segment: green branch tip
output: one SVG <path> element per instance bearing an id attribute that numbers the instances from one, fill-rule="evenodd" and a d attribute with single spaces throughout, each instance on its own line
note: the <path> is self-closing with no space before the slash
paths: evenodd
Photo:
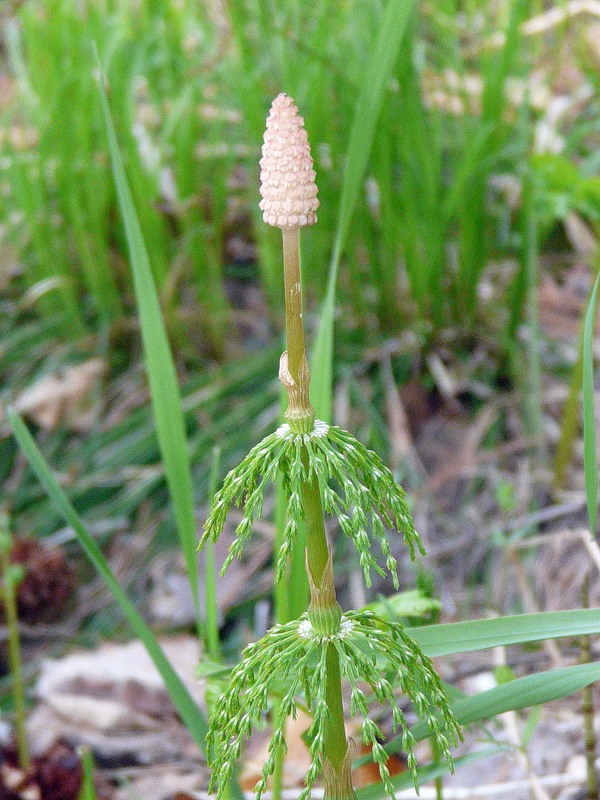
<path id="1" fill-rule="evenodd" d="M 287 422 L 255 446 L 239 465 L 228 473 L 221 489 L 217 494 L 200 542 L 201 549 L 210 538 L 215 542 L 223 529 L 231 506 L 243 506 L 243 517 L 235 532 L 236 538 L 230 548 L 222 570 L 222 574 L 235 558 L 240 556 L 244 546 L 251 536 L 254 521 L 261 516 L 265 489 L 280 473 L 288 500 L 288 520 L 276 562 L 276 581 L 282 580 L 286 565 L 298 536 L 299 525 L 304 517 L 299 487 L 317 477 L 325 512 L 337 518 L 342 531 L 353 543 L 358 553 L 366 584 L 371 586 L 371 571 L 383 576 L 387 570 L 398 590 L 397 563 L 386 536 L 386 528 L 400 530 L 412 560 L 425 552 L 420 538 L 414 527 L 405 494 L 379 456 L 367 448 L 348 432 L 316 419 L 310 432 L 296 434 Z M 384 568 L 379 564 L 372 552 L 372 542 L 379 544 Z"/>

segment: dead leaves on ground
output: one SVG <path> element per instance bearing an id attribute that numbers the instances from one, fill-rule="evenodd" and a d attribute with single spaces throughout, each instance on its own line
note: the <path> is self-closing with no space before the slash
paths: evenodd
<path id="1" fill-rule="evenodd" d="M 75 431 L 86 431 L 92 423 L 95 415 L 94 404 L 94 391 L 106 370 L 106 363 L 101 358 L 93 358 L 78 364 L 46 375 L 19 394 L 12 404 L 15 411 L 32 421 L 44 430 L 54 430 L 60 423 Z"/>
<path id="2" fill-rule="evenodd" d="M 176 712 L 157 670 L 141 642 L 133 641 L 126 644 L 105 644 L 93 651 L 80 650 L 62 659 L 48 659 L 43 662 L 36 689 L 39 703 L 29 716 L 28 725 L 33 745 L 42 750 L 50 747 L 55 740 L 63 737 L 91 747 L 95 753 L 102 753 L 105 761 L 117 763 L 126 756 L 142 763 L 170 760 L 187 752 L 190 757 L 197 755 L 194 745 L 178 720 Z M 193 636 L 179 635 L 162 639 L 161 644 L 166 655 L 196 701 L 202 705 L 204 690 L 195 678 L 199 655 L 197 640 Z M 165 736 L 165 729 L 171 730 L 171 735 Z"/>

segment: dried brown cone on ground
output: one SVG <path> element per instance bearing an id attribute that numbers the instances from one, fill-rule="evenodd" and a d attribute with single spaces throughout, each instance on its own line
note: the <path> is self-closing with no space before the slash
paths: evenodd
<path id="1" fill-rule="evenodd" d="M 10 556 L 10 563 L 22 566 L 24 575 L 17 589 L 17 608 L 19 620 L 30 625 L 54 622 L 63 616 L 71 601 L 75 588 L 75 572 L 59 548 L 46 546 L 36 539 L 30 538 L 14 538 Z M 0 606 L 3 617 L 3 608 Z"/>
<path id="2" fill-rule="evenodd" d="M 265 223 L 282 228 L 296 228 L 315 224 L 317 220 L 316 211 L 319 205 L 317 197 L 316 175 L 304 123 L 292 98 L 282 92 L 273 101 L 266 124 L 260 164 L 261 196 L 260 206 Z"/>
<path id="3" fill-rule="evenodd" d="M 1 751 L 0 776 L 0 800 L 77 800 L 82 786 L 83 775 L 80 757 L 74 747 L 65 740 L 59 739 L 46 753 L 33 759 L 31 767 L 27 772 L 23 772 L 18 765 L 18 758 L 15 747 L 7 746 Z"/>

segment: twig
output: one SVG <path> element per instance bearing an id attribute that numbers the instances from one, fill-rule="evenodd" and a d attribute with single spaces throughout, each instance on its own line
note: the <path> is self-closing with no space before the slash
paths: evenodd
<path id="1" fill-rule="evenodd" d="M 537 525 L 548 522 L 566 515 L 576 513 L 586 508 L 586 501 L 584 495 L 583 497 L 559 504 L 553 505 L 543 509 L 523 515 L 507 523 L 503 528 L 504 532 L 516 531 L 530 526 Z M 530 541 L 529 537 L 526 541 Z"/>
<path id="2" fill-rule="evenodd" d="M 593 537 L 590 531 L 587 528 L 580 530 L 580 534 L 581 538 L 589 554 L 591 559 L 598 570 L 600 571 L 600 547 L 597 542 Z"/>
<path id="3" fill-rule="evenodd" d="M 597 542 L 590 533 L 588 528 L 580 528 L 576 529 L 565 529 L 552 533 L 529 537 L 517 542 L 511 543 L 509 547 L 514 550 L 517 549 L 529 548 L 551 544 L 562 539 L 579 539 L 583 542 L 594 565 L 600 573 L 600 547 Z"/>
<path id="4" fill-rule="evenodd" d="M 525 571 L 518 552 L 509 548 L 507 554 L 510 561 L 515 571 L 525 606 L 528 613 L 536 613 L 540 611 L 540 607 L 536 600 Z M 552 662 L 553 666 L 558 667 L 563 665 L 563 660 L 556 641 L 549 639 L 543 641 L 543 647 Z"/>
<path id="5" fill-rule="evenodd" d="M 526 748 L 523 743 L 519 728 L 517 712 L 513 711 L 509 711 L 499 715 L 505 726 L 509 741 L 514 745 L 516 753 L 517 759 L 527 773 L 532 795 L 537 800 L 551 800 L 532 767 Z M 506 666 L 506 648 L 503 646 L 494 649 L 498 665 Z"/>

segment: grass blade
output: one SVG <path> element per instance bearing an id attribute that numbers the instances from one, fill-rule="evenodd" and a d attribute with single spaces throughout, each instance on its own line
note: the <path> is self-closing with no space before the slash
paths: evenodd
<path id="1" fill-rule="evenodd" d="M 200 748 L 204 752 L 207 723 L 182 681 L 169 662 L 154 635 L 116 579 L 96 542 L 89 534 L 74 508 L 56 481 L 29 431 L 15 411 L 9 409 L 8 418 L 14 434 L 35 473 L 53 502 L 65 520 L 74 530 L 80 543 L 97 571 L 113 594 L 133 630 L 143 643 L 164 681 L 168 692 L 184 723 Z"/>
<path id="2" fill-rule="evenodd" d="M 539 236 L 536 212 L 537 204 L 537 184 L 533 175 L 529 174 L 524 177 L 522 195 L 522 211 L 523 221 L 521 261 L 525 285 L 525 301 L 524 316 L 528 331 L 525 344 L 524 375 L 522 380 L 524 403 L 524 421 L 526 433 L 536 441 L 536 451 L 539 464 L 545 462 L 543 437 L 544 427 L 543 422 L 542 377 L 540 346 L 540 334 L 538 288 L 539 284 Z"/>
<path id="3" fill-rule="evenodd" d="M 600 632 L 600 608 L 590 610 L 575 610 L 518 615 L 492 619 L 484 619 L 454 623 L 440 624 L 417 628 L 407 629 L 407 633 L 417 642 L 430 657 L 440 656 L 495 647 L 571 636 L 592 635 Z"/>
<path id="4" fill-rule="evenodd" d="M 596 278 L 585 316 L 583 336 L 583 427 L 584 449 L 584 470 L 588 515 L 591 534 L 595 536 L 597 522 L 598 504 L 598 481 L 599 477 L 596 438 L 596 431 L 594 409 L 594 378 L 593 355 L 593 339 L 595 323 L 598 291 L 600 276 L 600 271 Z"/>
<path id="5" fill-rule="evenodd" d="M 334 243 L 326 295 L 320 315 L 320 322 L 311 358 L 312 368 L 311 398 L 318 418 L 330 422 L 332 409 L 333 335 L 337 275 L 340 261 L 346 242 L 357 200 L 362 187 L 375 133 L 391 72 L 396 61 L 410 14 L 415 0 L 388 0 L 370 60 L 365 69 L 352 125 L 342 186 L 336 235 Z"/>
<path id="6" fill-rule="evenodd" d="M 509 748 L 505 746 L 496 746 L 476 751 L 454 759 L 454 771 L 472 763 L 492 756 Z M 417 769 L 418 782 L 420 786 L 449 772 L 450 768 L 446 762 L 423 765 Z M 387 796 L 383 784 L 380 782 L 375 784 L 370 784 L 357 790 L 356 795 L 359 800 L 378 800 Z M 414 784 L 412 773 L 407 771 L 391 778 L 395 790 L 399 791 L 413 788 Z M 360 762 L 366 763 L 368 761 L 360 758 Z"/>
<path id="7" fill-rule="evenodd" d="M 578 665 L 546 671 L 516 679 L 473 696 L 461 699 L 451 705 L 458 722 L 462 725 L 468 725 L 488 719 L 505 712 L 532 707 L 565 697 L 582 689 L 600 679 L 600 663 Z M 416 739 L 422 739 L 430 735 L 427 723 L 418 723 L 411 730 Z M 390 741 L 386 749 L 398 749 L 402 740 L 400 736 Z"/>
<path id="8" fill-rule="evenodd" d="M 200 619 L 196 554 L 197 542 L 193 492 L 189 457 L 180 395 L 175 368 L 165 329 L 147 252 L 129 185 L 127 180 L 105 91 L 101 88 L 100 93 L 119 204 L 123 219 L 131 261 L 136 298 L 139 312 L 143 344 L 157 434 L 166 477 L 196 608 L 197 617 Z"/>

